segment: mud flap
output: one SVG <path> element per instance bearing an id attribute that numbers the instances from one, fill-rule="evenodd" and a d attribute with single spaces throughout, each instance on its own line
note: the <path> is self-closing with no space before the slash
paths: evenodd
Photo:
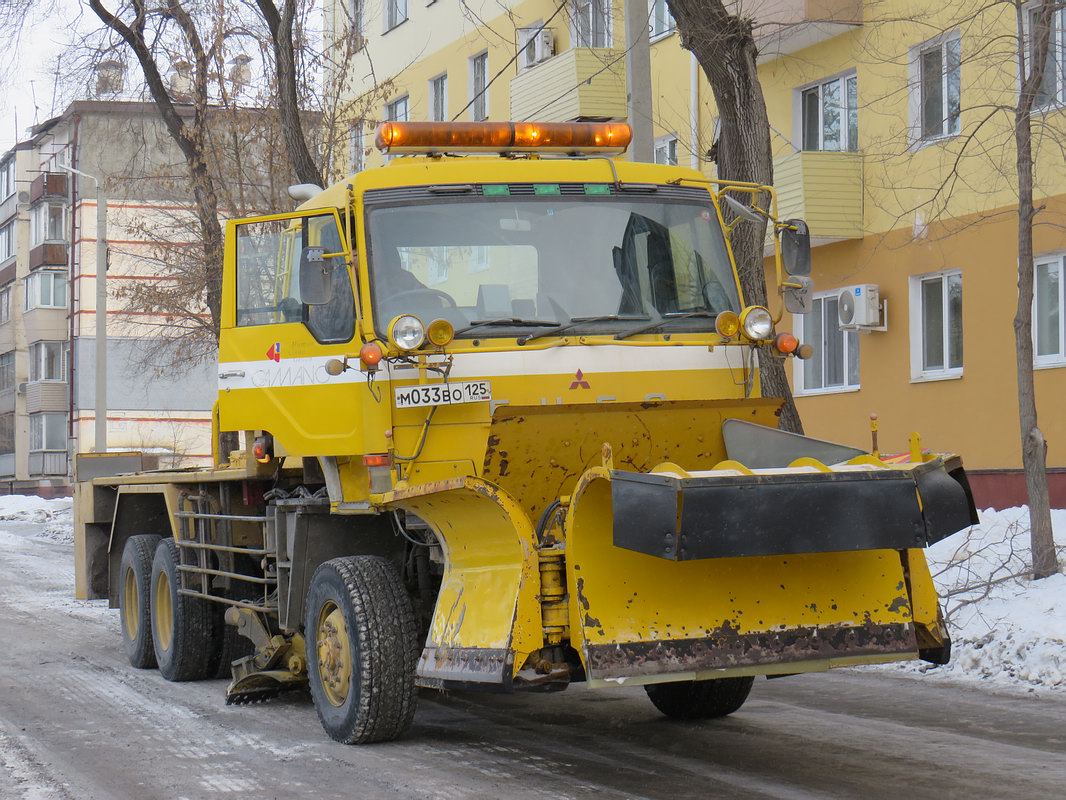
<path id="1" fill-rule="evenodd" d="M 802 472 L 785 470 L 740 474 L 718 471 L 690 477 L 611 470 L 610 474 L 615 546 L 673 561 L 700 559 L 874 550 L 900 550 L 930 545 L 978 521 L 961 464 L 950 470 L 940 458 L 907 468 Z"/>

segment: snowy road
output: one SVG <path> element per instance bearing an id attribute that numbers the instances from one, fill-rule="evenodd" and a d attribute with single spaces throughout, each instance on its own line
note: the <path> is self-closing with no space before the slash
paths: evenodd
<path id="1" fill-rule="evenodd" d="M 403 742 L 359 748 L 334 745 L 322 733 L 309 698 L 296 696 L 255 707 L 225 707 L 222 681 L 169 685 L 156 673 L 130 669 L 121 653 L 116 611 L 72 600 L 71 547 L 31 537 L 41 526 L 0 521 L 0 796 L 3 800 L 149 798 L 376 798 L 380 797 L 701 798 L 1060 798 L 1066 781 L 1066 700 L 1061 693 L 997 695 L 878 672 L 842 673 L 757 682 L 749 703 L 730 720 L 684 725 L 663 720 L 639 690 L 622 689 L 591 692 L 580 687 L 551 696 L 423 695 L 412 733 Z"/>

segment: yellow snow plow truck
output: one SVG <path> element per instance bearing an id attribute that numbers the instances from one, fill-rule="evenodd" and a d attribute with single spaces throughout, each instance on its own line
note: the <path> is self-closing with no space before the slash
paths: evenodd
<path id="1" fill-rule="evenodd" d="M 557 691 L 578 680 L 595 687 L 640 685 L 664 715 L 687 719 L 725 716 L 742 706 L 755 678 L 917 658 L 943 663 L 951 648 L 922 548 L 974 522 L 973 502 L 959 458 L 920 451 L 896 459 L 776 430 L 781 399 L 761 394 L 759 365 L 811 351 L 777 326 L 781 306 L 799 314 L 809 305 L 810 242 L 802 220 L 777 221 L 772 187 L 709 181 L 696 170 L 616 160 L 630 141 L 628 126 L 611 123 L 385 123 L 376 139 L 391 161 L 327 188 L 294 187 L 297 211 L 227 222 L 213 468 L 121 473 L 122 455 L 85 459 L 77 485 L 77 577 L 81 597 L 106 597 L 120 610 L 122 638 L 131 663 L 176 682 L 231 675 L 228 700 L 245 703 L 307 686 L 327 734 L 346 744 L 391 740 L 411 726 L 418 688 Z M 770 309 L 744 303 L 729 243 L 732 227 L 761 216 L 771 222 L 778 283 Z"/>

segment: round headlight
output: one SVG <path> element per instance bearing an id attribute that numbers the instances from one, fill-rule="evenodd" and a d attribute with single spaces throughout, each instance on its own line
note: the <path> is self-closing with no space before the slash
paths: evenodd
<path id="1" fill-rule="evenodd" d="M 764 341 L 771 338 L 773 330 L 773 319 L 768 309 L 760 306 L 753 306 L 746 309 L 741 316 L 741 326 L 744 334 L 750 341 Z"/>
<path id="2" fill-rule="evenodd" d="M 388 334 L 390 341 L 401 350 L 408 351 L 416 349 L 425 342 L 425 330 L 422 322 L 416 317 L 412 315 L 400 315 L 390 323 Z"/>
<path id="3" fill-rule="evenodd" d="M 434 346 L 443 347 L 450 343 L 454 336 L 454 327 L 447 319 L 436 319 L 430 323 L 427 332 L 427 338 Z"/>
<path id="4" fill-rule="evenodd" d="M 715 328 L 717 333 L 724 338 L 731 338 L 737 334 L 740 328 L 740 320 L 737 314 L 732 311 L 723 311 L 718 314 L 715 321 Z"/>

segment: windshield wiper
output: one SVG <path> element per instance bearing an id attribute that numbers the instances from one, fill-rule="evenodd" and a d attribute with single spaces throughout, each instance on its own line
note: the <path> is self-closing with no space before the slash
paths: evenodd
<path id="1" fill-rule="evenodd" d="M 614 336 L 614 340 L 622 340 L 638 334 L 654 330 L 672 322 L 692 318 L 712 318 L 717 317 L 717 313 L 706 310 L 698 310 L 690 312 L 664 314 L 663 317 L 649 324 L 635 327 L 619 333 Z"/>
<path id="2" fill-rule="evenodd" d="M 651 319 L 646 315 L 630 315 L 609 314 L 602 315 L 572 318 L 569 322 L 550 329 L 521 337 L 517 341 L 518 345 L 523 345 L 533 340 L 553 336 L 591 322 L 614 321 L 634 321 Z"/>
<path id="3" fill-rule="evenodd" d="M 455 336 L 480 328 L 494 326 L 522 326 L 551 327 L 559 325 L 558 320 L 549 320 L 527 319 L 513 317 L 509 318 L 500 318 L 488 320 L 473 320 L 469 326 L 458 329 L 454 332 Z"/>

